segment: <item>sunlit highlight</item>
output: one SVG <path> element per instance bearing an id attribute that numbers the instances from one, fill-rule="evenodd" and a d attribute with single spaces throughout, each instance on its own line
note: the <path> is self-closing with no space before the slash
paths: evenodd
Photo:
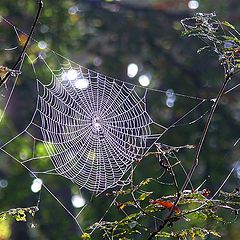
<path id="1" fill-rule="evenodd" d="M 73 69 L 70 69 L 67 73 L 66 78 L 67 76 L 67 79 L 71 81 L 76 79 L 78 75 L 77 71 Z"/>
<path id="2" fill-rule="evenodd" d="M 75 195 L 73 195 L 71 201 L 72 201 L 72 205 L 76 208 L 80 208 L 84 206 L 86 202 L 85 200 L 81 195 L 77 194 Z"/>
<path id="3" fill-rule="evenodd" d="M 75 85 L 76 88 L 79 89 L 83 90 L 84 89 L 88 88 L 89 84 L 89 83 L 88 79 L 82 78 L 80 78 L 76 80 Z"/>
<path id="4" fill-rule="evenodd" d="M 38 41 L 38 46 L 41 50 L 42 48 L 42 50 L 47 48 L 47 43 L 44 41 L 40 41 L 39 43 Z"/>
<path id="5" fill-rule="evenodd" d="M 140 84 L 141 85 L 145 87 L 147 87 L 150 83 L 151 80 L 149 76 L 144 74 L 145 75 L 141 75 L 138 80 Z"/>
<path id="6" fill-rule="evenodd" d="M 41 190 L 43 182 L 42 181 L 40 178 L 36 178 L 38 179 L 34 179 L 31 186 L 31 191 L 35 193 L 39 192 Z"/>
<path id="7" fill-rule="evenodd" d="M 133 78 L 137 75 L 139 69 L 137 65 L 138 64 L 132 63 L 131 63 L 128 65 L 127 72 L 128 77 Z"/>
<path id="8" fill-rule="evenodd" d="M 199 2 L 195 0 L 191 0 L 188 2 L 188 6 L 189 8 L 194 10 L 198 8 L 199 6 Z"/>

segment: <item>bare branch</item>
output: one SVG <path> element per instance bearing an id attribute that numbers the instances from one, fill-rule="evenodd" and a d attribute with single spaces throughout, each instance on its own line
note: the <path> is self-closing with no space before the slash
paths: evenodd
<path id="1" fill-rule="evenodd" d="M 15 70 L 18 65 L 22 60 L 26 51 L 26 49 L 30 41 L 34 31 L 37 23 L 40 16 L 41 11 L 43 7 L 43 2 L 42 0 L 38 0 L 38 8 L 35 19 L 34 20 L 33 24 L 31 28 L 31 30 L 26 41 L 22 50 L 17 60 L 11 69 L 11 71 L 9 71 L 6 74 L 3 78 L 4 79 L 0 79 L 0 88 L 3 85 L 11 74 L 12 73 L 10 72 Z"/>

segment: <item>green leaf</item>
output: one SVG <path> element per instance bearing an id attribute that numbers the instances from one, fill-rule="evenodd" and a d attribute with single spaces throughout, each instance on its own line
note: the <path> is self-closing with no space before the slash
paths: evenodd
<path id="1" fill-rule="evenodd" d="M 147 197 L 151 195 L 153 192 L 144 192 L 146 193 L 142 193 L 139 197 L 138 200 L 140 201 L 144 201 Z"/>
<path id="2" fill-rule="evenodd" d="M 139 187 L 145 186 L 146 185 L 153 181 L 153 178 L 146 178 L 148 179 L 144 179 L 144 180 L 140 182 Z"/>
<path id="3" fill-rule="evenodd" d="M 221 238 L 221 236 L 218 232 L 211 230 L 209 230 L 209 234 L 210 234 L 217 237 Z"/>
<path id="4" fill-rule="evenodd" d="M 171 238 L 171 239 L 175 238 L 180 239 L 189 239 L 196 240 L 196 236 L 197 237 L 198 237 L 197 239 L 201 239 L 203 240 L 207 237 L 205 236 L 212 235 L 217 237 L 221 237 L 221 235 L 217 232 L 212 230 L 208 230 L 204 228 L 203 228 L 191 227 L 193 228 L 186 229 L 180 230 L 182 231 L 174 232 L 169 232 L 171 233 L 165 232 L 158 232 L 160 233 L 156 234 L 156 237 L 167 238 Z"/>
<path id="5" fill-rule="evenodd" d="M 0 215 L 0 220 L 6 220 L 7 216 L 7 213 L 6 212 L 2 212 Z"/>
<path id="6" fill-rule="evenodd" d="M 137 219 L 141 216 L 142 216 L 142 213 L 140 212 L 136 212 L 138 213 L 134 213 L 129 215 L 121 220 L 120 222 L 125 222 L 125 221 L 129 222 L 130 220 Z"/>
<path id="7" fill-rule="evenodd" d="M 37 211 L 38 211 L 38 207 L 34 206 L 35 207 L 21 208 L 11 209 L 7 211 L 1 212 L 0 215 L 0 220 L 6 220 L 8 216 L 12 217 L 13 218 L 17 221 L 27 221 L 27 214 L 31 214 L 29 215 L 34 216 Z"/>
<path id="8" fill-rule="evenodd" d="M 83 233 L 81 237 L 82 240 L 90 240 L 91 238 L 91 236 L 87 233 Z"/>
<path id="9" fill-rule="evenodd" d="M 24 210 L 23 209 L 19 209 L 16 214 L 17 215 L 14 215 L 16 221 L 26 221 L 26 214 Z"/>
<path id="10" fill-rule="evenodd" d="M 156 234 L 156 237 L 167 238 L 171 238 L 172 236 L 172 234 L 167 232 L 160 232 Z"/>
<path id="11" fill-rule="evenodd" d="M 196 211 L 198 212 L 195 212 L 188 214 L 188 216 L 191 220 L 196 219 L 199 221 L 203 221 L 207 220 L 207 215 L 201 211 Z"/>
<path id="12" fill-rule="evenodd" d="M 158 232 L 160 233 L 156 234 L 156 237 L 169 238 L 171 238 L 172 237 L 170 233 L 166 232 Z"/>

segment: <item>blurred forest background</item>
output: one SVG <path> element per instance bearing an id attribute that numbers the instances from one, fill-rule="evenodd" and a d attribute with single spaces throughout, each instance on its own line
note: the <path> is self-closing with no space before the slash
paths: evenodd
<path id="1" fill-rule="evenodd" d="M 216 12 L 219 19 L 230 22 L 238 28 L 240 24 L 240 5 L 239 0 L 221 0 L 217 1 L 201 0 L 197 1 L 179 0 L 120 0 L 116 1 L 106 0 L 88 0 L 84 1 L 64 0 L 46 0 L 40 18 L 33 36 L 38 42 L 31 41 L 27 53 L 34 58 L 37 54 L 47 52 L 47 47 L 84 66 L 107 75 L 135 84 L 166 91 L 172 89 L 177 93 L 206 98 L 215 98 L 223 80 L 223 72 L 216 56 L 212 53 L 197 54 L 196 51 L 204 44 L 199 40 L 182 36 L 181 19 L 192 15 L 197 12 Z M 209 130 L 200 159 L 200 164 L 193 179 L 194 186 L 198 186 L 203 180 L 208 179 L 204 186 L 214 193 L 221 184 L 234 165 L 235 171 L 223 189 L 231 191 L 239 186 L 240 166 L 238 161 L 240 156 L 239 145 L 233 146 L 236 141 L 240 136 L 240 106 L 239 89 L 236 89 L 221 100 Z M 14 239 L 79 239 L 79 233 L 74 222 L 46 191 L 42 189 L 39 210 L 34 218 L 26 222 L 18 222 L 9 220 L 0 222 L 0 240 Z M 23 74 L 19 76 L 16 88 L 3 119 L 0 124 L 0 144 L 4 143 L 26 127 L 30 120 L 36 104 L 35 78 L 30 64 L 26 61 L 23 68 Z M 34 206 L 38 200 L 40 194 L 33 187 L 33 179 L 27 171 L 4 153 L 0 153 L 0 211 L 7 210 L 12 208 Z M 29 33 L 37 9 L 36 1 L 23 0 L 17 1 L 1 0 L 0 7 L 0 15 L 7 19 L 25 33 Z M 171 102 L 164 92 L 161 98 L 156 98 L 155 94 L 150 95 L 148 102 L 150 114 L 158 122 L 162 124 L 172 122 L 185 112 L 191 102 L 177 97 Z M 77 187 L 60 177 L 47 178 L 49 188 L 73 211 L 79 210 L 82 204 L 72 205 L 73 195 L 76 199 L 92 197 L 88 191 L 83 190 L 80 195 Z M 204 117 L 194 124 L 170 131 L 160 140 L 164 143 L 175 146 L 187 144 L 196 144 L 203 128 L 206 118 Z M 12 27 L 1 20 L 0 25 L 0 65 L 11 67 L 17 58 L 21 48 L 10 51 L 4 50 L 16 45 L 21 46 Z M 91 203 L 86 212 L 80 216 L 80 222 L 85 227 L 102 217 L 107 209 L 108 203 L 104 195 Z M 223 239 L 240 240 L 240 221 L 234 215 L 228 214 L 225 218 L 230 223 L 218 226 L 218 230 L 223 234 Z M 142 179 L 159 173 L 155 165 L 154 159 L 143 160 L 143 164 L 135 174 L 137 179 Z M 15 142 L 10 146 L 20 155 L 32 150 L 29 146 L 28 139 L 21 138 L 19 142 Z M 193 152 L 189 151 L 183 151 L 178 158 L 182 160 L 186 169 L 190 169 Z M 5 105 L 7 90 L 3 90 L 0 102 L 0 112 Z M 161 189 L 155 189 L 156 193 L 160 195 L 172 193 L 166 186 Z M 115 219 L 117 211 L 110 211 L 109 218 Z M 198 111 L 204 113 L 211 105 L 207 105 Z M 41 81 L 48 82 L 43 73 Z M 156 111 L 158 103 L 162 106 L 160 111 Z M 99 236 L 93 239 L 102 239 Z M 186 123 L 190 122 L 189 118 Z"/>

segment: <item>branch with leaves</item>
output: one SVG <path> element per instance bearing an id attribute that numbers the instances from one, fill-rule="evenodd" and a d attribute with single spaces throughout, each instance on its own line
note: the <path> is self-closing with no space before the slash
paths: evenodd
<path id="1" fill-rule="evenodd" d="M 112 196 L 117 196 L 118 198 L 115 202 L 116 209 L 124 214 L 124 217 L 119 220 L 109 221 L 104 221 L 96 223 L 89 228 L 89 232 L 93 229 L 97 229 L 103 232 L 104 239 L 132 239 L 138 236 L 144 239 L 154 239 L 155 237 L 184 239 L 189 236 L 192 239 L 197 236 L 204 240 L 207 235 L 212 235 L 220 237 L 220 233 L 207 226 L 203 227 L 207 221 L 211 221 L 217 224 L 221 223 L 225 225 L 226 221 L 218 215 L 223 209 L 227 210 L 236 215 L 238 214 L 240 205 L 240 194 L 239 189 L 236 189 L 232 192 L 223 192 L 222 190 L 216 199 L 212 199 L 209 189 L 195 190 L 196 191 L 188 190 L 183 192 L 177 206 L 174 206 L 174 202 L 177 197 L 177 194 L 163 196 L 157 199 L 152 199 L 151 196 L 155 194 L 149 185 L 157 179 L 148 178 L 136 185 L 134 191 L 136 200 L 131 200 L 131 196 L 133 189 L 129 188 L 120 191 L 112 192 Z M 157 223 L 162 224 L 164 220 L 160 217 L 172 211 L 170 210 L 173 209 L 173 214 L 169 218 L 164 231 L 159 231 L 154 234 L 149 234 L 151 230 L 150 226 Z M 175 231 L 171 230 L 171 226 L 176 225 L 183 222 L 190 223 L 188 228 L 184 228 L 183 230 Z M 125 199 L 128 198 L 129 200 L 124 202 L 120 202 L 120 199 Z M 192 227 L 191 222 L 197 222 L 196 226 Z M 91 237 L 86 232 L 84 236 Z"/>
<path id="2" fill-rule="evenodd" d="M 131 239 L 141 234 L 141 238 L 151 240 L 157 237 L 166 238 L 186 239 L 188 236 L 192 239 L 198 238 L 203 239 L 209 235 L 221 237 L 220 233 L 205 224 L 210 220 L 216 224 L 223 223 L 227 223 L 219 214 L 222 210 L 226 210 L 237 216 L 239 212 L 240 202 L 240 194 L 239 189 L 235 189 L 231 192 L 225 192 L 221 190 L 223 183 L 220 188 L 212 197 L 208 189 L 201 189 L 202 185 L 194 190 L 192 186 L 190 190 L 187 190 L 195 171 L 198 166 L 203 145 L 205 140 L 216 109 L 222 96 L 227 93 L 226 87 L 230 81 L 240 71 L 240 34 L 234 26 L 227 22 L 222 22 L 218 20 L 215 13 L 198 13 L 193 17 L 181 20 L 184 30 L 183 34 L 190 37 L 194 36 L 200 38 L 206 45 L 197 51 L 199 53 L 203 51 L 210 50 L 216 54 L 224 70 L 224 79 L 221 87 L 216 97 L 212 99 L 213 103 L 199 141 L 196 147 L 195 155 L 191 167 L 181 188 L 179 186 L 174 168 L 178 163 L 172 164 L 169 159 L 172 153 L 182 148 L 173 147 L 157 144 L 157 151 L 147 155 L 155 155 L 158 159 L 160 166 L 172 179 L 172 185 L 175 189 L 174 194 L 163 196 L 159 198 L 150 198 L 156 194 L 151 187 L 152 182 L 158 182 L 160 179 L 148 178 L 140 183 L 129 188 L 108 194 L 109 196 L 113 195 L 116 199 L 115 203 L 118 210 L 124 213 L 124 217 L 119 220 L 111 221 L 103 221 L 92 226 L 88 229 L 98 229 L 103 232 L 103 236 L 107 239 Z M 166 226 L 170 227 L 180 222 L 189 222 L 188 227 L 178 231 L 170 230 Z M 90 239 L 90 235 L 85 232 L 86 239 Z M 191 144 L 186 146 L 192 146 L 187 148 L 194 148 Z M 196 227 L 191 225 L 196 222 Z M 124 201 L 119 199 L 129 199 Z M 155 230 L 150 229 L 154 226 Z M 228 179 L 226 177 L 225 183 Z"/>

